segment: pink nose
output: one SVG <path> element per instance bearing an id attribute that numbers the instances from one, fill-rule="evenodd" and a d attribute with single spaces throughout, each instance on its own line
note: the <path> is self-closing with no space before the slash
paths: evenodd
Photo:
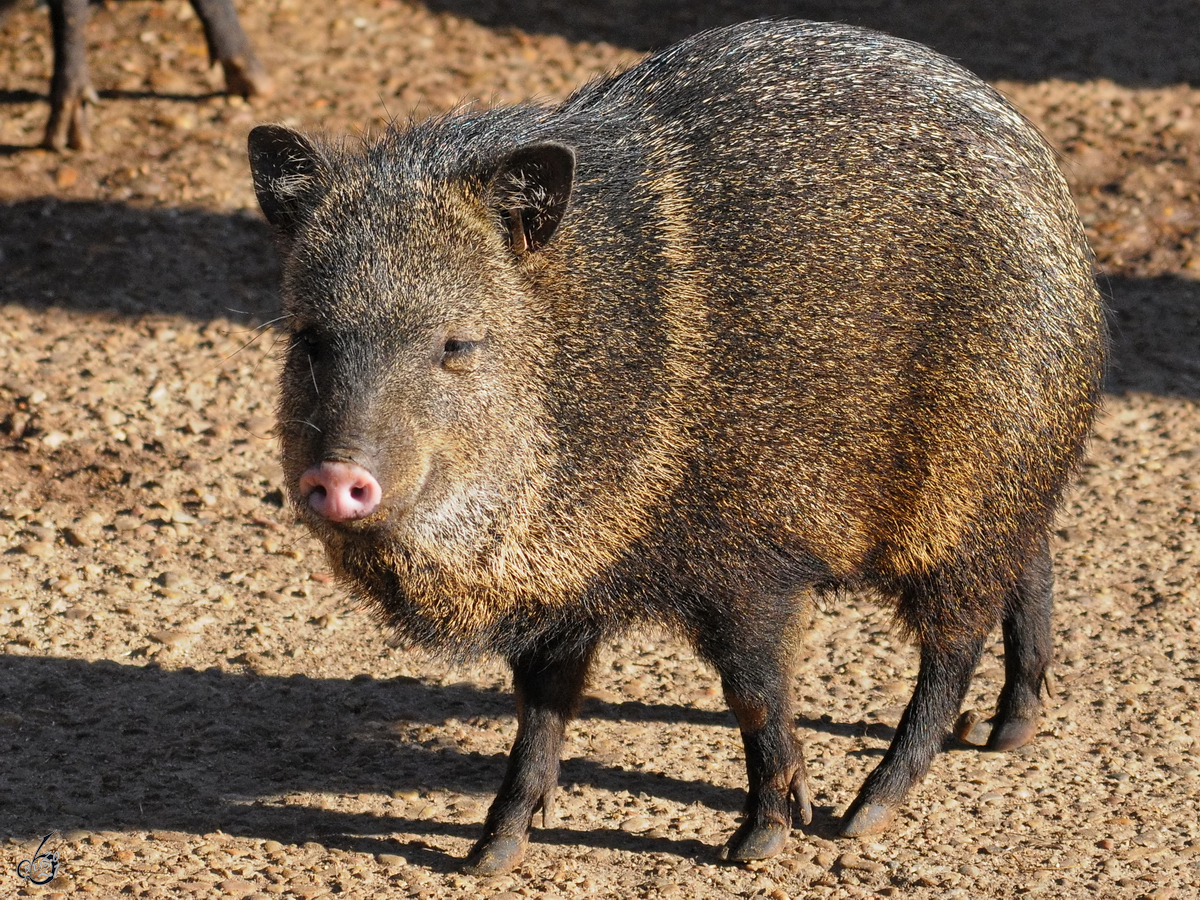
<path id="1" fill-rule="evenodd" d="M 364 468 L 353 463 L 332 461 L 325 461 L 310 468 L 301 475 L 299 483 L 300 491 L 311 509 L 321 516 L 332 521 L 348 521 L 365 517 L 378 508 L 382 495 L 382 491 L 375 477 Z"/>

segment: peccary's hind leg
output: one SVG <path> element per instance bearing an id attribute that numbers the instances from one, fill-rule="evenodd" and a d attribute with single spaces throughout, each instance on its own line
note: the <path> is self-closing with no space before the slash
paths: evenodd
<path id="1" fill-rule="evenodd" d="M 1044 539 L 1038 549 L 1032 555 L 1017 585 L 1009 596 L 1003 624 L 1006 678 L 998 703 L 994 725 L 987 742 L 987 750 L 1012 750 L 1024 744 L 1036 734 L 1041 710 L 1040 690 L 1047 677 L 1053 654 L 1052 639 L 1053 573 L 1048 541 Z"/>
<path id="2" fill-rule="evenodd" d="M 494 875 L 509 871 L 521 862 L 526 846 L 533 815 L 538 809 L 542 810 L 544 827 L 552 823 L 553 815 L 553 796 L 557 783 L 565 725 L 573 715 L 583 687 L 593 650 L 589 646 L 584 653 L 568 657 L 541 652 L 511 660 L 518 717 L 518 731 L 509 759 L 505 779 L 489 811 L 482 836 L 465 861 L 462 870 L 475 875 Z"/>
<path id="3" fill-rule="evenodd" d="M 227 92 L 249 98 L 255 96 L 270 96 L 274 90 L 274 85 L 266 69 L 258 58 L 249 39 L 240 25 L 232 0 L 190 0 L 202 23 L 209 48 L 211 62 L 221 62 L 225 77 Z"/>
<path id="4" fill-rule="evenodd" d="M 870 774 L 843 818 L 841 833 L 845 836 L 861 836 L 880 832 L 890 824 L 896 808 L 911 788 L 923 778 L 941 746 L 943 738 L 958 712 L 981 654 L 985 635 L 956 640 L 928 638 L 921 647 L 921 663 L 914 693 L 901 719 L 892 743 L 880 764 Z"/>
<path id="5" fill-rule="evenodd" d="M 47 149 L 61 150 L 68 146 L 74 149 L 86 149 L 89 145 L 88 108 L 97 102 L 97 96 L 91 85 L 86 58 L 85 30 L 89 14 L 88 0 L 53 0 L 49 3 L 54 49 L 54 66 L 50 94 L 50 116 L 41 145 Z"/>
<path id="6" fill-rule="evenodd" d="M 720 858 L 741 861 L 770 858 L 783 850 L 797 813 L 805 824 L 811 823 L 812 813 L 801 746 L 793 731 L 789 655 L 776 623 L 775 628 L 743 629 L 736 637 L 726 633 L 701 636 L 700 650 L 716 667 L 722 679 L 725 698 L 737 718 L 744 743 L 749 786 L 744 820 L 722 850 Z"/>

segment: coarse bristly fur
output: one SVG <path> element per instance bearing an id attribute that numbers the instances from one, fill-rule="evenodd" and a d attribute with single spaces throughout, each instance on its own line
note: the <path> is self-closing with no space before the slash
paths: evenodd
<path id="1" fill-rule="evenodd" d="M 598 641 L 633 625 L 667 626 L 686 636 L 717 669 L 744 735 L 750 784 L 746 819 L 723 852 L 736 860 L 770 856 L 784 845 L 794 805 L 808 817 L 801 747 L 792 735 L 789 665 L 798 629 L 813 592 L 849 587 L 885 597 L 922 650 L 919 682 L 893 744 L 842 822 L 846 835 L 879 830 L 928 766 L 960 704 L 988 633 L 1003 624 L 1007 670 L 989 746 L 1004 750 L 1033 736 L 1050 652 L 1051 575 L 1047 536 L 1064 487 L 1081 457 L 1096 407 L 1105 349 L 1104 316 L 1082 227 L 1050 148 L 996 92 L 949 60 L 911 42 L 841 25 L 758 21 L 700 34 L 621 73 L 589 83 L 560 105 L 462 111 L 395 129 L 350 150 L 273 125 L 257 128 L 249 140 L 256 190 L 283 248 L 283 301 L 293 332 L 279 401 L 284 467 L 291 493 L 345 584 L 373 603 L 402 639 L 461 658 L 498 652 L 512 664 L 521 720 L 509 771 L 467 868 L 499 872 L 519 862 L 534 811 L 549 811 L 562 732 Z M 305 506 L 299 475 L 323 460 L 346 460 L 373 473 L 384 493 L 379 509 L 360 521 L 329 522 Z"/>

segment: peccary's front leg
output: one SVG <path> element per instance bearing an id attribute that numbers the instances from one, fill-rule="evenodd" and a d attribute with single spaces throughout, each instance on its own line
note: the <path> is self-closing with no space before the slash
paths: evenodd
<path id="1" fill-rule="evenodd" d="M 589 646 L 583 653 L 565 656 L 560 653 L 540 652 L 511 660 L 518 717 L 518 732 L 509 758 L 506 776 L 487 816 L 483 835 L 464 862 L 463 871 L 477 875 L 494 875 L 509 871 L 520 863 L 524 853 L 533 816 L 538 809 L 542 811 L 544 828 L 553 822 L 553 796 L 557 783 L 565 725 L 574 714 L 585 680 L 594 648 Z"/>
<path id="2" fill-rule="evenodd" d="M 811 823 L 812 812 L 801 745 L 795 735 L 792 718 L 789 654 L 777 627 L 758 629 L 747 628 L 735 638 L 727 633 L 701 635 L 700 651 L 715 665 L 722 679 L 725 698 L 737 718 L 744 744 L 749 785 L 744 820 L 721 851 L 720 858 L 741 861 L 770 858 L 783 850 L 797 813 L 805 825 Z"/>
<path id="3" fill-rule="evenodd" d="M 49 4 L 54 52 L 54 65 L 50 94 L 51 111 L 42 142 L 43 147 L 60 151 L 68 146 L 74 149 L 86 149 L 89 143 L 87 118 L 88 106 L 97 102 L 97 97 L 91 85 L 86 58 L 85 31 L 89 13 L 87 0 L 52 0 Z"/>
<path id="4" fill-rule="evenodd" d="M 274 85 L 265 68 L 256 55 L 250 42 L 239 22 L 232 0 L 190 0 L 203 25 L 211 62 L 220 62 L 224 72 L 227 92 L 249 98 L 253 96 L 269 96 L 273 93 Z"/>

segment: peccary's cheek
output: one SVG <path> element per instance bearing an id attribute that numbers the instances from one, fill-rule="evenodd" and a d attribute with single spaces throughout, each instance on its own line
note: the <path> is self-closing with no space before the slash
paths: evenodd
<path id="1" fill-rule="evenodd" d="M 298 478 L 301 473 L 319 460 L 321 439 L 323 435 L 318 398 L 311 382 L 307 383 L 302 375 L 307 376 L 306 367 L 293 358 L 289 358 L 282 371 L 280 397 L 277 411 L 278 415 L 277 431 L 280 441 L 281 458 L 289 489 L 295 494 L 298 489 Z"/>

